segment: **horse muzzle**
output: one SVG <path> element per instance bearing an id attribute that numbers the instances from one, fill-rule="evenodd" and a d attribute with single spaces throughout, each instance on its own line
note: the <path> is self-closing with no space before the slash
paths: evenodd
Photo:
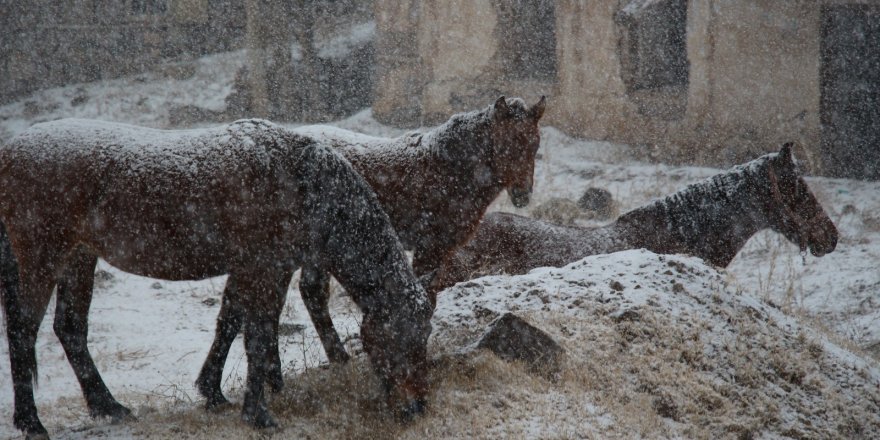
<path id="1" fill-rule="evenodd" d="M 829 253 L 833 252 L 838 241 L 838 232 L 835 226 L 830 221 L 825 224 L 820 225 L 814 228 L 810 235 L 810 239 L 808 244 L 811 254 L 817 257 L 821 257 Z"/>
<path id="2" fill-rule="evenodd" d="M 405 406 L 400 408 L 398 416 L 403 423 L 408 423 L 412 421 L 417 417 L 421 415 L 425 412 L 427 406 L 424 397 L 419 399 L 414 399 Z"/>
<path id="3" fill-rule="evenodd" d="M 396 389 L 389 390 L 387 397 L 387 402 L 389 407 L 401 423 L 409 423 L 425 412 L 427 406 L 426 399 L 426 391 L 420 387 L 413 387 L 409 384 L 403 384 Z"/>
<path id="4" fill-rule="evenodd" d="M 530 200 L 531 190 L 513 187 L 508 189 L 508 193 L 510 197 L 512 204 L 517 208 L 524 208 L 529 204 Z"/>

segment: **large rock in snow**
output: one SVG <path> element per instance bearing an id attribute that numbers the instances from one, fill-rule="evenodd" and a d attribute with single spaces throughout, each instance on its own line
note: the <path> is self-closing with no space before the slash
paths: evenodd
<path id="1" fill-rule="evenodd" d="M 510 361 L 522 361 L 536 371 L 554 371 L 558 366 L 558 361 L 564 350 L 546 333 L 512 313 L 505 313 L 490 324 L 478 343 L 477 348 L 488 349 L 503 359 Z"/>

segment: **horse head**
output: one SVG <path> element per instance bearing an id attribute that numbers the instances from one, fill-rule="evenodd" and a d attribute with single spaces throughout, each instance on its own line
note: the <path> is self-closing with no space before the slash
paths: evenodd
<path id="1" fill-rule="evenodd" d="M 820 257 L 835 250 L 838 238 L 838 232 L 834 224 L 810 190 L 800 174 L 795 160 L 792 154 L 792 143 L 785 143 L 778 154 L 770 159 L 768 174 L 770 186 L 769 209 L 772 229 L 782 234 L 790 241 L 798 245 L 803 253 L 808 248 L 814 256 Z"/>
<path id="2" fill-rule="evenodd" d="M 529 203 L 533 185 L 534 164 L 537 151 L 540 145 L 540 136 L 538 122 L 544 113 L 546 100 L 543 96 L 536 104 L 530 107 L 520 99 L 507 99 L 501 95 L 494 104 L 491 113 L 491 134 L 493 161 L 493 172 L 495 176 L 507 190 L 514 206 L 523 207 Z"/>
<path id="3" fill-rule="evenodd" d="M 431 331 L 430 319 L 433 309 L 426 303 L 418 307 L 416 311 L 406 311 L 407 307 L 395 307 L 391 310 L 382 310 L 385 319 L 365 314 L 361 329 L 361 338 L 363 346 L 384 388 L 388 406 L 401 420 L 406 421 L 425 411 L 428 388 L 428 369 L 427 344 Z"/>

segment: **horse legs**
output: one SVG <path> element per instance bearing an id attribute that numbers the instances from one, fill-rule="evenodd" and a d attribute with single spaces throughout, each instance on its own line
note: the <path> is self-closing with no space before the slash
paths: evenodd
<path id="1" fill-rule="evenodd" d="M 436 276 L 443 266 L 445 261 L 449 260 L 450 255 L 444 255 L 435 248 L 429 248 L 433 251 L 427 251 L 424 249 L 415 249 L 412 265 L 414 274 L 419 278 L 419 282 L 426 291 L 429 300 L 433 309 L 436 305 L 436 296 L 439 291 L 434 282 Z"/>
<path id="2" fill-rule="evenodd" d="M 88 328 L 88 314 L 93 292 L 94 273 L 98 258 L 81 250 L 75 250 L 67 259 L 65 269 L 57 284 L 56 309 L 53 328 L 63 347 L 70 363 L 79 382 L 92 417 L 110 417 L 114 424 L 131 417 L 131 411 L 115 400 L 103 381 L 88 350 L 87 342 Z"/>
<path id="3" fill-rule="evenodd" d="M 222 295 L 221 309 L 218 317 L 214 340 L 196 382 L 197 389 L 202 396 L 206 398 L 206 408 L 210 410 L 230 403 L 223 395 L 221 389 L 222 373 L 229 350 L 233 341 L 241 329 L 244 318 L 244 312 L 241 308 L 237 296 L 236 279 L 230 276 L 227 281 L 225 289 Z"/>
<path id="4" fill-rule="evenodd" d="M 227 282 L 222 297 L 221 307 L 218 317 L 214 340 L 196 382 L 197 389 L 202 396 L 206 398 L 206 408 L 210 410 L 230 403 L 223 395 L 221 388 L 223 369 L 232 343 L 242 327 L 245 313 L 241 306 L 235 278 L 230 277 Z M 277 344 L 278 324 L 285 300 L 290 278 L 295 270 L 293 266 L 283 272 L 276 281 L 276 288 L 279 301 L 274 311 L 275 317 L 273 331 L 275 338 L 271 355 L 268 381 L 271 389 L 276 392 L 283 388 L 283 378 L 281 367 L 280 355 Z"/>
<path id="5" fill-rule="evenodd" d="M 277 392 L 281 390 L 284 386 L 279 347 L 279 330 L 280 318 L 286 299 L 288 288 L 295 268 L 288 268 L 279 273 L 279 277 L 275 281 L 274 288 L 277 293 L 277 298 L 278 302 L 274 310 L 273 325 L 273 337 L 271 341 L 270 356 L 271 356 L 267 381 L 272 391 Z"/>
<path id="6" fill-rule="evenodd" d="M 54 266 L 61 261 L 60 252 L 53 252 L 41 246 L 24 243 L 19 248 L 29 251 L 19 255 L 16 263 L 5 228 L 0 228 L 0 273 L 3 292 L 3 306 L 5 311 L 11 370 L 14 392 L 14 410 L 13 421 L 15 427 L 25 432 L 28 438 L 40 438 L 49 436 L 38 416 L 33 393 L 33 387 L 37 380 L 37 364 L 35 344 L 38 330 L 46 310 L 55 280 Z"/>
<path id="7" fill-rule="evenodd" d="M 350 359 L 335 329 L 328 310 L 329 288 L 329 274 L 311 265 L 304 265 L 301 272 L 300 291 L 301 295 L 330 362 L 340 364 L 345 363 Z"/>
<path id="8" fill-rule="evenodd" d="M 264 384 L 272 362 L 271 358 L 273 348 L 277 351 L 277 312 L 280 294 L 277 288 L 277 280 L 281 277 L 277 270 L 267 269 L 233 271 L 229 276 L 236 284 L 239 293 L 234 296 L 234 305 L 244 311 L 244 340 L 248 363 L 247 382 L 242 413 L 242 420 L 258 428 L 278 426 L 266 408 L 264 392 Z"/>

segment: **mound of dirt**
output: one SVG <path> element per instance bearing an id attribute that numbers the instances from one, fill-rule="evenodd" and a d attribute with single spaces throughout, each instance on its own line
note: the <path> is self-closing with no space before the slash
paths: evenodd
<path id="1" fill-rule="evenodd" d="M 543 384 L 544 393 L 518 397 L 529 404 L 507 404 L 499 424 L 491 428 L 495 434 L 526 435 L 537 427 L 559 430 L 560 435 L 615 437 L 718 437 L 871 438 L 880 433 L 880 373 L 876 361 L 835 344 L 827 336 L 775 308 L 731 288 L 724 274 L 693 257 L 663 256 L 640 250 L 590 257 L 560 269 L 542 268 L 518 277 L 488 277 L 460 284 L 441 294 L 435 316 L 434 351 L 463 356 L 461 347 L 474 358 L 487 354 L 472 352 L 478 333 L 493 316 L 513 311 L 552 335 L 568 352 L 567 369 L 559 382 Z M 456 398 L 474 402 L 489 402 L 510 386 L 504 385 L 493 393 L 458 390 Z"/>
<path id="2" fill-rule="evenodd" d="M 486 277 L 452 287 L 439 295 L 430 350 L 435 358 L 428 412 L 411 424 L 402 426 L 386 414 L 379 386 L 362 354 L 343 367 L 312 368 L 286 380 L 287 388 L 270 399 L 270 407 L 282 426 L 276 433 L 291 437 L 338 438 L 682 438 L 876 438 L 880 430 L 880 371 L 875 360 L 843 347 L 800 320 L 731 287 L 727 275 L 692 257 L 656 255 L 642 249 L 589 257 L 562 268 L 542 268 L 525 275 Z M 164 408 L 148 405 L 136 409 L 140 421 L 117 427 L 99 421 L 54 434 L 58 438 L 86 438 L 92 436 L 139 438 L 258 438 L 265 434 L 253 431 L 239 421 L 241 389 L 229 393 L 237 404 L 222 413 L 206 413 L 197 401 Z M 520 361 L 509 362 L 478 346 L 488 324 L 507 313 L 515 313 L 548 334 L 563 347 L 558 371 L 549 378 Z"/>

